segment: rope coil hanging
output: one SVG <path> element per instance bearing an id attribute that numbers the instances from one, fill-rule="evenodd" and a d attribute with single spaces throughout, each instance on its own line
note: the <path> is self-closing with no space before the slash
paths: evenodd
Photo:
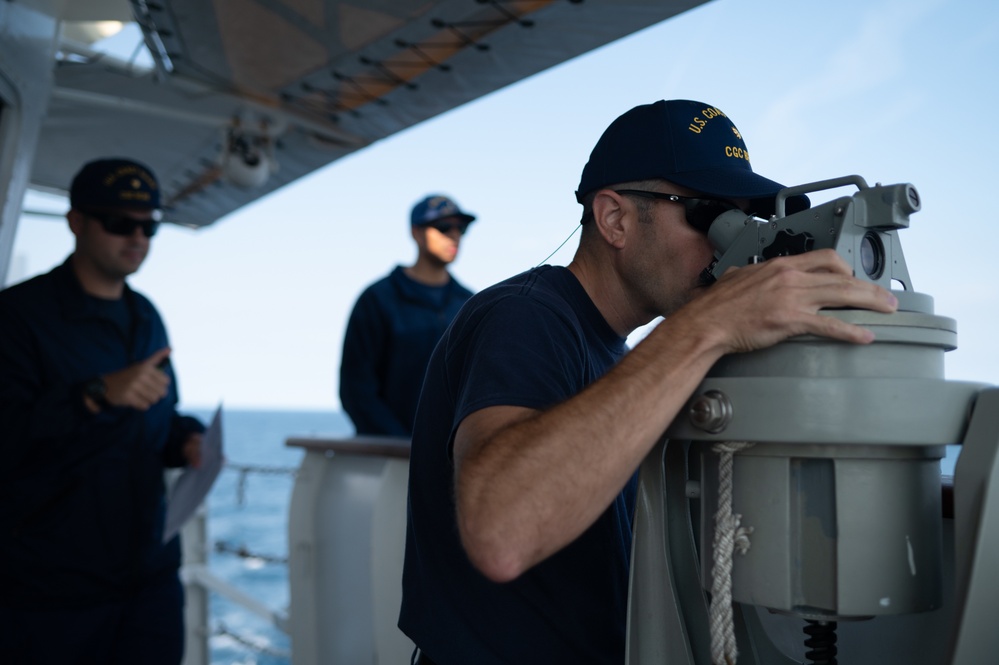
<path id="1" fill-rule="evenodd" d="M 718 507 L 715 514 L 715 519 L 710 616 L 711 652 L 713 665 L 735 665 L 738 654 L 737 644 L 735 636 L 732 606 L 732 578 L 733 556 L 735 550 L 744 555 L 750 548 L 749 536 L 754 528 L 741 526 L 741 515 L 732 511 L 733 484 L 733 458 L 736 453 L 752 447 L 754 442 L 723 442 L 712 445 L 712 450 L 719 454 L 719 470 Z"/>

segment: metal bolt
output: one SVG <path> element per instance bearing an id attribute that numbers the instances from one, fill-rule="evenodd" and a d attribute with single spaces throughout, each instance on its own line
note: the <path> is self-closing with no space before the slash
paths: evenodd
<path id="1" fill-rule="evenodd" d="M 717 390 L 708 390 L 693 401 L 689 409 L 688 416 L 693 426 L 709 433 L 718 433 L 724 430 L 731 421 L 733 414 L 733 409 L 731 403 L 725 394 Z"/>

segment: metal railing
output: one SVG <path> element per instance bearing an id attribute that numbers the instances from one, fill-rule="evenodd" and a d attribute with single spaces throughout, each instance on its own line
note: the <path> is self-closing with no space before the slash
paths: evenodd
<path id="1" fill-rule="evenodd" d="M 209 608 L 210 595 L 214 593 L 254 615 L 283 633 L 289 634 L 289 617 L 287 611 L 275 609 L 212 572 L 209 565 L 210 551 L 251 559 L 256 559 L 270 564 L 287 565 L 287 557 L 255 553 L 244 545 L 233 546 L 223 542 L 210 543 L 207 534 L 208 512 L 206 505 L 202 504 L 193 516 L 181 529 L 183 560 L 180 576 L 185 589 L 185 656 L 182 665 L 211 665 L 210 638 L 223 635 L 249 650 L 290 661 L 291 654 L 242 635 L 217 620 L 213 626 Z M 271 475 L 294 475 L 297 469 L 286 467 L 270 467 L 227 463 L 223 470 L 241 474 L 237 483 L 237 501 L 241 506 L 245 500 L 247 477 L 252 474 Z"/>

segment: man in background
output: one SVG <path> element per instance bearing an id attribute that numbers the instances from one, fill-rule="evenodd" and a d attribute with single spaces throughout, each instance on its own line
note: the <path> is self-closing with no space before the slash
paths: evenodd
<path id="1" fill-rule="evenodd" d="M 164 468 L 199 464 L 203 424 L 175 412 L 178 397 L 165 326 L 152 303 L 127 285 L 126 278 L 141 268 L 160 220 L 160 192 L 155 176 L 145 165 L 126 159 L 99 159 L 83 166 L 70 187 L 69 227 L 75 238 L 75 250 L 60 267 L 0 292 L 0 534 L 0 662 L 60 664 L 71 663 L 178 665 L 184 655 L 183 592 L 178 576 L 180 560 L 179 537 L 162 543 L 165 509 Z"/>
<path id="2" fill-rule="evenodd" d="M 417 416 L 410 461 L 408 528 L 399 626 L 420 647 L 420 665 L 580 663 L 618 665 L 624 662 L 629 573 L 638 467 L 715 362 L 724 355 L 769 347 L 793 335 L 812 334 L 860 344 L 872 342 L 872 332 L 819 313 L 822 308 L 848 307 L 892 312 L 898 303 L 884 288 L 853 278 L 851 268 L 832 250 L 815 251 L 731 270 L 709 288 L 700 279 L 713 257 L 707 226 L 721 213 L 734 209 L 767 217 L 782 186 L 753 172 L 742 136 L 730 119 L 716 107 L 687 99 L 636 106 L 613 122 L 594 147 L 575 195 L 583 208 L 580 244 L 569 266 L 540 266 L 482 291 L 468 301 L 445 334 L 430 360 Z M 666 318 L 627 354 L 626 335 L 660 315 Z M 799 199 L 791 212 L 808 204 Z"/>
<path id="3" fill-rule="evenodd" d="M 430 195 L 415 205 L 411 212 L 411 233 L 417 248 L 417 261 L 409 267 L 397 266 L 389 275 L 367 287 L 359 297 L 350 316 L 343 344 L 339 389 L 342 406 L 353 422 L 358 435 L 411 436 L 420 391 L 429 358 L 440 337 L 462 305 L 473 294 L 450 274 L 447 268 L 456 259 L 461 239 L 475 216 L 462 211 L 452 199 L 442 195 Z"/>

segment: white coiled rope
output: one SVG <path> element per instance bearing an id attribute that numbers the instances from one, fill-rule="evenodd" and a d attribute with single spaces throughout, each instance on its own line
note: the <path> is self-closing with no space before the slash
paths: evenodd
<path id="1" fill-rule="evenodd" d="M 712 450 L 719 454 L 719 489 L 718 506 L 715 516 L 714 547 L 710 613 L 711 651 L 713 665 L 735 665 L 738 653 L 734 629 L 732 605 L 732 576 L 733 554 L 736 548 L 743 555 L 750 549 L 749 535 L 754 528 L 741 526 L 741 515 L 732 513 L 733 484 L 733 454 L 754 446 L 752 442 L 723 442 L 712 445 Z"/>

